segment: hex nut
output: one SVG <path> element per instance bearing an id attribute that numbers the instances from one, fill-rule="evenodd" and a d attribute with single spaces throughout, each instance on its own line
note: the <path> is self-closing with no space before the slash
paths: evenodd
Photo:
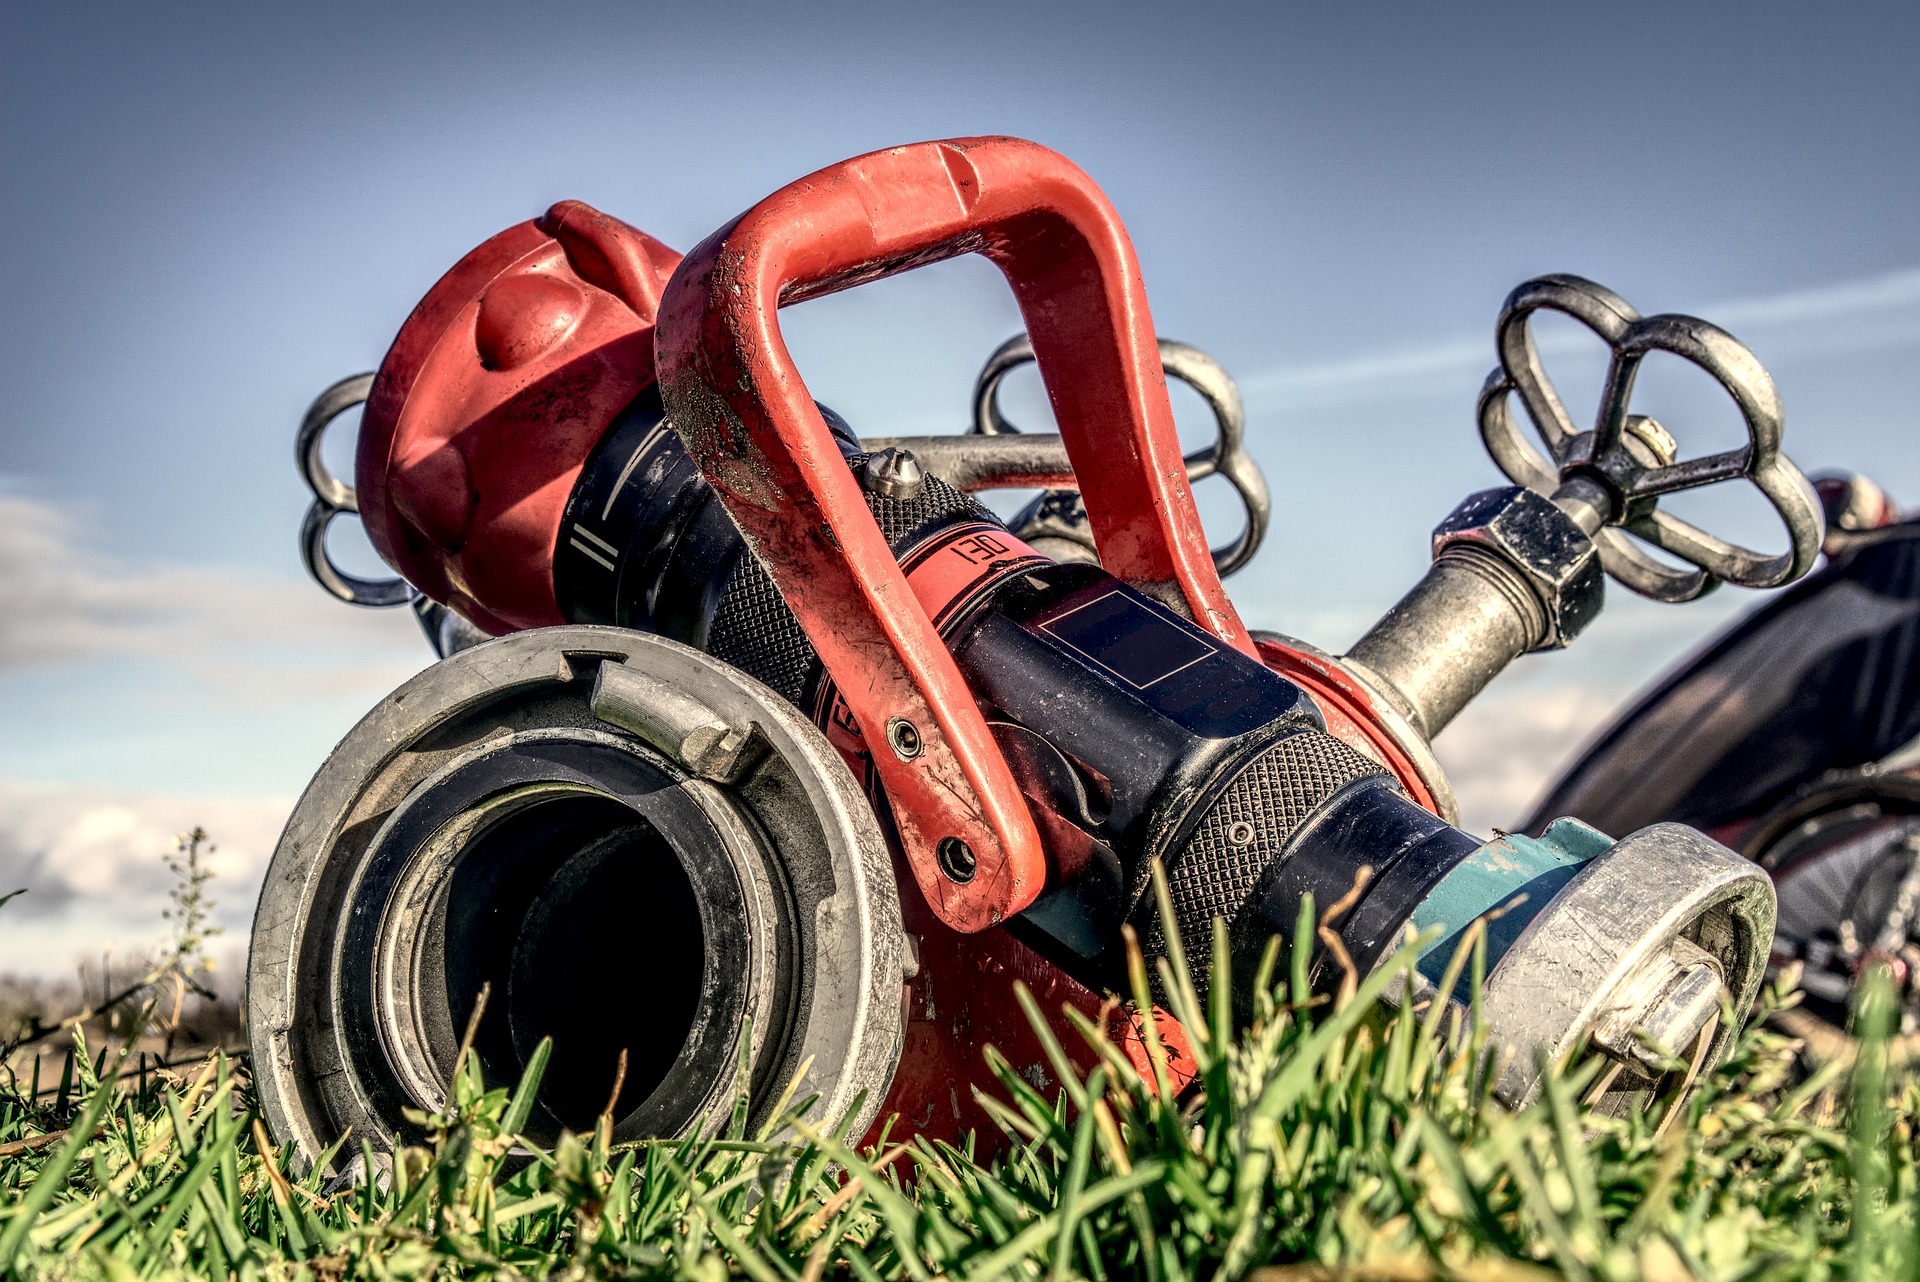
<path id="1" fill-rule="evenodd" d="M 1512 486 L 1471 494 L 1433 531 L 1433 551 L 1436 561 L 1453 549 L 1471 549 L 1491 556 L 1515 576 L 1545 612 L 1543 635 L 1530 648 L 1537 651 L 1564 647 L 1587 626 L 1603 607 L 1604 573 L 1596 544 L 1550 499 L 1522 487 Z"/>

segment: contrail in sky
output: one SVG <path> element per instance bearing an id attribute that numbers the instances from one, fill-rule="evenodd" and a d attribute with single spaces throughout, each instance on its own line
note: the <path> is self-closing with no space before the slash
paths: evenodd
<path id="1" fill-rule="evenodd" d="M 1911 268 L 1816 288 L 1729 302 L 1701 309 L 1699 314 L 1742 337 L 1765 337 L 1763 360 L 1803 351 L 1844 347 L 1861 350 L 1920 341 L 1920 268 Z M 1433 378 L 1480 374 L 1494 365 L 1491 335 L 1427 347 L 1261 372 L 1239 380 L 1243 391 L 1256 399 L 1317 402 L 1365 400 L 1407 392 L 1409 384 Z M 1817 322 L 1877 321 L 1871 330 L 1848 329 L 1845 333 L 1806 334 L 1804 328 Z M 1571 344 L 1543 338 L 1541 349 L 1548 353 Z"/>
<path id="2" fill-rule="evenodd" d="M 1732 301 L 1709 310 L 1708 315 L 1727 328 L 1801 324 L 1812 321 L 1920 306 L 1920 268 L 1912 268 L 1817 288 L 1752 299 Z"/>

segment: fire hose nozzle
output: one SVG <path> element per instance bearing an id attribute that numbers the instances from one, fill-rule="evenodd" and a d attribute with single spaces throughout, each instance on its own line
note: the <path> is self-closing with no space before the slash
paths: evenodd
<path id="1" fill-rule="evenodd" d="M 988 1120 L 960 1097 L 979 1076 L 980 1046 L 1038 1042 L 1004 979 L 1024 979 L 1044 1006 L 1106 1018 L 1136 937 L 1153 953 L 1202 955 L 1223 918 L 1236 965 L 1292 932 L 1304 902 L 1345 905 L 1331 944 L 1305 964 L 1377 968 L 1414 932 L 1421 982 L 1437 987 L 1468 930 L 1487 932 L 1489 1022 L 1511 1052 L 1497 1087 L 1509 1104 L 1530 1099 L 1541 1063 L 1596 1049 L 1612 1059 L 1597 1102 L 1622 1111 L 1682 1088 L 1731 1036 L 1718 1010 L 1752 1000 L 1775 912 L 1765 876 L 1696 832 L 1660 825 L 1616 841 L 1573 821 L 1487 843 L 1459 829 L 1427 741 L 1517 653 L 1566 644 L 1599 610 L 1603 573 L 1671 601 L 1723 581 L 1776 584 L 1806 568 L 1804 483 L 1778 450 L 1779 411 L 1764 369 L 1703 321 L 1639 315 L 1591 283 L 1547 277 L 1516 290 L 1500 323 L 1502 368 L 1481 397 L 1482 434 L 1516 486 L 1474 496 L 1437 529 L 1428 578 L 1355 648 L 1350 665 L 1244 628 L 1218 581 L 1258 545 L 1269 507 L 1230 378 L 1202 353 L 1155 338 L 1131 244 L 1105 196 L 1064 158 L 1018 139 L 975 138 L 897 148 L 844 162 L 772 195 L 681 259 L 643 233 L 573 203 L 503 233 L 462 260 L 407 322 L 377 377 L 329 390 L 300 438 L 316 501 L 307 547 L 323 585 L 356 601 L 430 599 L 502 638 L 452 656 L 376 708 L 320 770 L 277 848 L 256 922 L 249 980 L 250 1033 L 273 1130 L 316 1155 L 348 1131 L 404 1143 L 409 1111 L 438 1106 L 479 992 L 493 993 L 472 1047 L 490 1080 L 513 1081 L 556 1038 L 533 1122 L 543 1134 L 583 1128 L 611 1108 L 617 1139 L 683 1134 L 712 1113 L 738 1059 L 757 1116 L 805 1066 L 823 1114 L 862 1124 L 886 1110 L 951 1139 Z M 958 253 L 986 253 L 1008 276 L 1031 332 L 996 351 L 976 391 L 977 436 L 866 439 L 811 398 L 777 333 L 780 307 Z M 1625 412 L 1636 362 L 1651 350 L 1673 351 L 1723 379 L 1749 420 L 1747 449 L 1683 463 L 1658 427 Z M 1614 344 L 1615 366 L 1599 425 L 1576 435 L 1540 371 L 1525 319 L 1541 307 L 1573 313 Z M 1665 518 L 1658 495 L 1738 475 L 1754 480 L 1787 520 L 1794 548 L 1766 559 Z M 364 505 L 370 539 L 405 578 L 370 586 L 327 577 L 326 521 Z M 1013 436 L 994 398 L 1002 375 L 1037 358 L 1061 434 Z M 1236 540 L 1208 547 L 1188 482 L 1211 473 L 1236 486 L 1248 518 Z M 368 397 L 353 488 L 319 467 L 318 435 L 352 396 Z M 1164 382 L 1191 383 L 1216 412 L 1217 444 L 1183 457 Z M 1011 529 L 968 495 L 996 483 L 1049 490 Z M 607 1015 L 603 981 L 634 966 L 639 933 L 649 997 Z M 1629 534 L 1693 562 L 1677 581 L 1646 572 Z M 1553 457 L 1543 461 L 1511 432 L 1510 392 L 1525 402 Z M 1144 892 L 1155 861 L 1165 867 L 1175 920 L 1158 923 Z"/>

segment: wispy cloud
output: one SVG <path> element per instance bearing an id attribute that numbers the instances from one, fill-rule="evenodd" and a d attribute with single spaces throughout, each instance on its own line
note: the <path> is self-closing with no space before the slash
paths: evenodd
<path id="1" fill-rule="evenodd" d="M 235 676 L 234 666 L 273 668 L 279 679 L 298 682 L 303 667 L 331 681 L 346 667 L 373 665 L 394 682 L 419 666 L 427 653 L 403 614 L 357 610 L 332 600 L 310 584 L 216 567 L 144 561 L 101 553 L 88 545 L 82 524 L 72 513 L 46 500 L 14 494 L 0 497 L 0 673 L 52 668 L 101 657 L 144 660 L 202 669 L 216 664 Z"/>
<path id="2" fill-rule="evenodd" d="M 121 736 L 164 743 L 175 761 L 203 762 L 208 781 L 231 777 L 231 755 L 270 756 L 338 708 L 350 719 L 425 665 L 432 656 L 406 612 L 358 610 L 335 601 L 308 583 L 227 569 L 116 556 L 91 547 L 82 521 L 64 508 L 36 497 L 0 493 L 0 719 L 19 772 L 30 773 L 36 736 L 62 739 L 73 726 L 91 727 L 104 748 Z M 161 862 L 178 831 L 200 824 L 215 834 L 218 916 L 236 941 L 243 938 L 264 867 L 293 801 L 291 796 L 220 796 L 218 782 L 179 793 L 96 783 L 83 774 L 71 783 L 0 778 L 0 894 L 25 886 L 30 893 L 0 908 L 0 972 L 56 974 L 111 944 L 121 956 L 143 953 L 165 934 L 162 911 L 171 881 Z M 134 706 L 115 696 L 129 679 L 145 692 L 166 691 L 154 706 Z M 63 691 L 52 713 L 37 695 L 51 687 Z M 275 781 L 274 793 L 297 786 L 297 780 Z M 325 744 L 310 749 L 316 767 Z"/>
<path id="3" fill-rule="evenodd" d="M 1488 693 L 1469 706 L 1435 741 L 1434 749 L 1453 786 L 1460 805 L 1462 826 L 1470 831 L 1488 835 L 1494 828 L 1511 829 L 1521 822 L 1582 747 L 1615 713 L 1623 691 L 1592 685 L 1572 684 Z"/>
<path id="4" fill-rule="evenodd" d="M 1920 267 L 1809 289 L 1702 306 L 1693 312 L 1742 337 L 1766 359 L 1840 347 L 1863 351 L 1920 342 Z M 1243 391 L 1253 401 L 1294 406 L 1320 406 L 1392 399 L 1476 379 L 1496 364 L 1491 334 L 1422 347 L 1257 372 L 1239 380 Z M 1542 354 L 1550 355 L 1574 349 L 1580 338 L 1565 335 L 1541 338 Z M 1845 326 L 1838 334 L 1832 328 L 1837 321 Z"/>
<path id="5" fill-rule="evenodd" d="M 1700 314 L 1733 331 L 1764 326 L 1804 325 L 1812 322 L 1920 308 L 1920 268 L 1912 268 L 1813 289 L 1729 302 L 1704 309 Z"/>
<path id="6" fill-rule="evenodd" d="M 0 597 L 9 603 L 0 617 L 0 669 L 46 665 L 111 654 L 148 653 L 165 648 L 199 606 L 209 576 L 203 572 L 155 567 L 142 572 L 123 562 L 89 552 L 81 546 L 76 521 L 50 503 L 18 496 L 0 496 Z"/>
<path id="7" fill-rule="evenodd" d="M 1239 380 L 1244 395 L 1285 401 L 1314 400 L 1372 399 L 1413 382 L 1469 372 L 1492 363 L 1491 344 L 1486 340 L 1463 341 L 1390 353 L 1382 353 L 1306 366 L 1286 367 L 1256 373 Z"/>

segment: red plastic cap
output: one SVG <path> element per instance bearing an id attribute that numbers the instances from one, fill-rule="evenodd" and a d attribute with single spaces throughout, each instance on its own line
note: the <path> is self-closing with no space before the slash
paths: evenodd
<path id="1" fill-rule="evenodd" d="M 492 634 L 561 623 L 552 583 L 553 556 L 567 500 L 591 450 L 637 394 L 654 381 L 653 334 L 658 299 L 680 256 L 655 239 L 580 202 L 566 200 L 537 219 L 505 230 L 470 253 L 438 282 L 411 314 L 380 367 L 363 415 L 355 481 L 366 532 L 383 558 L 422 591 Z"/>

